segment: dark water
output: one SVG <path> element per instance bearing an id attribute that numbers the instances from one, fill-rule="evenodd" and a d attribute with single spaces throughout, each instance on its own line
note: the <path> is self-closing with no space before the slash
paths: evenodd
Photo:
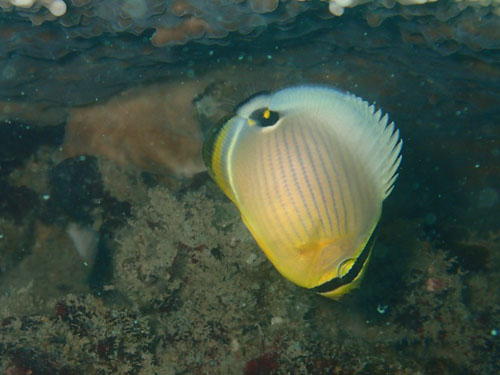
<path id="1" fill-rule="evenodd" d="M 0 11 L 0 366 L 4 374 L 454 374 L 495 374 L 500 372 L 500 309 L 500 64 L 500 19 L 494 6 L 462 7 L 446 1 L 418 6 L 383 6 L 379 1 L 349 9 L 340 17 L 330 18 L 326 3 L 284 1 L 274 11 L 255 10 L 258 2 L 138 1 L 72 1 L 63 17 L 54 17 L 43 7 Z M 205 172 L 200 158 L 204 132 L 230 114 L 234 106 L 257 92 L 305 82 L 326 84 L 355 94 L 380 107 L 394 120 L 404 142 L 403 159 L 394 191 L 384 203 L 373 254 L 361 287 L 338 301 L 322 298 L 289 282 L 272 267 L 242 222 L 237 210 Z"/>

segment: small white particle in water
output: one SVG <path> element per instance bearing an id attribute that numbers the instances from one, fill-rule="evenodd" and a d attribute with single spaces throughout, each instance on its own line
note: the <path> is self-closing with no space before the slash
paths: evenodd
<path id="1" fill-rule="evenodd" d="M 283 322 L 283 318 L 279 317 L 273 317 L 271 320 L 271 325 L 273 325 L 282 324 Z"/>
<path id="2" fill-rule="evenodd" d="M 490 333 L 491 333 L 491 335 L 496 337 L 498 335 L 498 331 L 496 329 L 492 329 Z"/>
<path id="3" fill-rule="evenodd" d="M 3 239 L 4 235 L 0 233 L 0 239 Z"/>
<path id="4" fill-rule="evenodd" d="M 388 305 L 384 305 L 378 304 L 377 308 L 377 312 L 380 314 L 384 314 L 386 313 L 388 309 Z"/>
<path id="5" fill-rule="evenodd" d="M 43 200 L 47 200 L 50 199 L 50 195 L 49 194 L 45 194 L 42 196 Z"/>
<path id="6" fill-rule="evenodd" d="M 66 229 L 67 233 L 72 240 L 75 247 L 78 253 L 83 259 L 85 265 L 88 261 L 92 264 L 97 250 L 97 246 L 98 238 L 96 233 L 90 228 L 84 227 L 79 225 L 75 223 L 69 223 Z"/>
<path id="7" fill-rule="evenodd" d="M 476 163 L 474 167 L 476 168 L 479 168 L 480 166 L 479 162 L 477 165 Z"/>

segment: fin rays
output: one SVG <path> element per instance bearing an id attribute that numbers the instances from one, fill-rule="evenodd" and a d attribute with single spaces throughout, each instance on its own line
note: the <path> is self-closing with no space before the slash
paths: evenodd
<path id="1" fill-rule="evenodd" d="M 378 183 L 379 191 L 384 200 L 391 192 L 398 175 L 396 172 L 401 162 L 402 158 L 400 154 L 403 142 L 400 138 L 399 130 L 395 129 L 394 121 L 389 123 L 389 118 L 387 114 L 382 115 L 381 109 L 375 110 L 374 104 L 370 105 L 365 101 L 360 98 L 350 94 L 347 99 L 352 105 L 357 106 L 364 120 L 360 123 L 356 142 L 360 145 L 359 150 L 364 156 L 364 160 L 368 164 L 369 170 Z"/>

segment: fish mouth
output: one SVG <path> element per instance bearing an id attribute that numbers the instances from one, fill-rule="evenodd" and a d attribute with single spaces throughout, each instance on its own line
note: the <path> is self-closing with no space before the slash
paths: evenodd
<path id="1" fill-rule="evenodd" d="M 313 292 L 321 294 L 326 293 L 330 293 L 343 286 L 347 285 L 351 283 L 359 277 L 368 260 L 373 247 L 376 236 L 372 234 L 369 240 L 366 244 L 363 250 L 356 259 L 354 263 L 347 273 L 340 277 L 335 277 L 330 280 L 323 283 L 315 287 L 308 289 Z"/>

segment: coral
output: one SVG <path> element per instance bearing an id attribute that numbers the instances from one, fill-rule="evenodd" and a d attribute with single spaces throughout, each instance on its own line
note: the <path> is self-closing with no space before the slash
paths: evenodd
<path id="1" fill-rule="evenodd" d="M 202 275 L 193 274 L 189 277 L 194 279 L 189 283 L 179 271 L 184 268 L 196 270 L 199 262 L 212 264 L 210 268 L 214 275 L 221 275 L 213 270 L 222 267 L 216 254 L 234 249 L 237 244 L 244 243 L 244 248 L 237 249 L 239 252 L 253 250 L 252 241 L 243 227 L 234 223 L 238 216 L 236 209 L 229 203 L 215 205 L 205 200 L 201 193 L 188 193 L 179 200 L 166 189 L 158 188 L 149 191 L 149 199 L 146 205 L 138 206 L 133 214 L 134 219 L 130 220 L 129 225 L 117 235 L 118 248 L 115 255 L 115 287 L 129 298 L 133 304 L 143 308 L 149 305 L 164 309 L 175 292 L 193 283 Z M 228 233 L 218 234 L 217 228 L 228 231 Z M 228 272 L 222 268 L 219 272 Z"/>
<path id="2" fill-rule="evenodd" d="M 152 177 L 156 177 L 140 171 L 134 168 L 126 167 L 119 165 L 111 160 L 104 158 L 97 158 L 98 168 L 100 172 L 104 188 L 106 193 L 122 202 L 127 202 L 134 206 L 144 204 L 147 200 L 147 191 L 151 185 L 156 185 L 157 181 Z"/>
<path id="3" fill-rule="evenodd" d="M 500 325 L 498 265 L 498 235 L 485 236 L 464 234 L 455 241 L 448 241 L 442 230 L 440 235 L 427 235 L 418 229 L 427 226 L 419 219 L 412 220 L 389 213 L 395 221 L 382 224 L 364 286 L 338 303 L 324 300 L 287 282 L 272 268 L 243 225 L 236 209 L 206 178 L 197 189 L 191 187 L 175 193 L 157 184 L 147 190 L 139 180 L 132 214 L 126 225 L 113 234 L 113 276 L 104 287 L 101 298 L 93 297 L 81 289 L 78 297 L 60 290 L 60 296 L 32 291 L 37 286 L 26 281 L 26 272 L 8 272 L 20 279 L 9 278 L 10 289 L 0 295 L 0 370 L 13 373 L 41 372 L 53 373 L 216 374 L 350 374 L 357 373 L 407 375 L 419 373 L 439 373 L 444 375 L 497 373 L 499 343 L 493 333 Z M 122 199 L 130 195 L 127 188 L 116 186 L 140 178 L 108 160 L 98 162 L 101 173 L 110 172 L 107 191 L 118 193 Z M 64 231 L 45 227 L 37 230 L 39 238 L 58 238 Z M 48 278 L 56 285 L 67 277 L 65 272 L 58 271 L 60 279 Z M 71 246 L 69 237 L 59 239 L 59 248 Z M 35 247 L 38 253 L 47 247 L 40 240 Z M 475 266 L 468 259 L 480 258 Z M 470 271 L 464 272 L 463 265 L 469 265 Z"/>
<path id="4" fill-rule="evenodd" d="M 257 13 L 267 13 L 275 11 L 278 7 L 279 3 L 279 0 L 249 0 L 250 8 Z"/>
<path id="5" fill-rule="evenodd" d="M 155 203 L 145 207 L 134 213 L 136 219 L 130 222 L 126 229 L 119 233 L 116 240 L 119 246 L 114 259 L 115 279 L 114 286 L 131 301 L 134 306 L 144 308 L 154 306 L 159 309 L 167 309 L 175 291 L 179 289 L 181 282 L 172 278 L 175 271 L 174 264 L 178 254 L 180 244 L 176 242 L 176 237 L 181 233 L 186 217 L 178 212 L 183 209 L 182 205 L 168 193 L 164 192 L 165 197 L 155 196 Z M 169 220 L 169 225 L 164 225 L 165 217 L 160 213 L 164 207 L 166 211 L 176 214 L 169 217 L 175 220 Z M 140 227 L 141 231 L 133 231 L 134 227 Z"/>
<path id="6" fill-rule="evenodd" d="M 198 192 L 189 191 L 180 195 L 174 195 L 165 188 L 156 188 L 149 191 L 147 204 L 136 206 L 131 221 L 117 234 L 114 264 L 114 280 L 110 288 L 124 297 L 133 308 L 147 313 L 156 322 L 158 345 L 156 349 L 158 363 L 165 373 L 178 373 L 184 371 L 191 373 L 209 371 L 223 374 L 238 373 L 243 366 L 242 356 L 259 356 L 259 347 L 248 343 L 255 341 L 258 330 L 252 328 L 249 333 L 242 333 L 240 324 L 249 318 L 251 312 L 259 309 L 254 294 L 272 284 L 254 276 L 261 274 L 259 269 L 266 262 L 240 220 L 237 211 L 230 202 L 207 199 L 210 194 L 205 188 Z M 271 295 L 262 297 L 260 306 L 269 304 Z M 281 284 L 277 273 L 269 279 Z M 272 315 L 283 315 L 282 305 Z M 265 272 L 271 271 L 271 267 L 265 267 Z"/>
<path id="7" fill-rule="evenodd" d="M 152 41 L 155 46 L 160 46 L 178 44 L 184 44 L 192 40 L 196 40 L 203 43 L 214 43 L 213 39 L 222 38 L 235 31 L 246 35 L 267 25 L 292 21 L 302 11 L 312 7 L 309 5 L 301 4 L 294 0 L 283 2 L 276 0 L 252 0 L 245 2 L 239 0 L 221 1 L 179 0 L 169 2 L 159 1 L 132 0 L 124 1 L 111 0 L 106 2 L 92 1 L 77 5 L 72 11 L 93 19 L 94 27 L 90 27 L 78 21 L 76 17 L 64 17 L 61 22 L 70 27 L 69 32 L 73 35 L 90 37 L 99 35 L 105 31 L 128 32 L 135 34 L 142 34 L 144 30 L 152 28 L 157 29 Z"/>
<path id="8" fill-rule="evenodd" d="M 369 9 L 366 13 L 371 17 L 372 12 L 378 8 L 385 9 L 393 9 L 397 2 L 401 5 L 406 6 L 415 7 L 437 2 L 439 0 L 321 0 L 325 2 L 329 2 L 329 6 L 328 6 L 330 13 L 336 16 L 341 16 L 345 13 L 345 8 L 352 8 L 363 4 L 370 3 Z M 445 7 L 449 9 L 458 9 L 462 10 L 468 7 L 481 8 L 479 7 L 487 8 L 491 7 L 491 12 L 496 15 L 500 15 L 500 2 L 497 0 L 490 1 L 490 0 L 481 1 L 475 0 L 453 0 L 455 1 L 448 2 Z M 401 13 L 409 13 L 416 15 L 419 11 L 405 10 Z M 423 12 L 435 13 L 435 8 L 430 9 Z M 301 0 L 305 2 L 309 0 Z M 399 13 L 399 10 L 394 11 Z"/>
<path id="9" fill-rule="evenodd" d="M 495 365 L 477 350 L 473 356 L 478 359 L 471 363 L 467 353 L 478 343 L 489 345 L 491 327 L 497 326 L 499 316 L 493 300 L 481 305 L 487 309 L 489 325 L 469 323 L 477 314 L 467 300 L 468 276 L 457 265 L 457 260 L 427 241 L 405 239 L 395 247 L 406 248 L 408 264 L 400 263 L 396 274 L 402 278 L 382 276 L 386 271 L 395 276 L 393 269 L 378 270 L 380 260 L 374 259 L 374 268 L 359 296 L 352 295 L 337 306 L 311 300 L 290 284 L 280 279 L 272 270 L 238 220 L 236 211 L 229 203 L 211 198 L 210 191 L 189 192 L 175 196 L 163 188 L 149 191 L 149 203 L 137 206 L 130 224 L 119 234 L 116 253 L 114 290 L 127 297 L 131 305 L 153 315 L 162 334 L 157 353 L 161 367 L 171 372 L 202 372 L 207 370 L 207 360 L 212 358 L 208 368 L 218 373 L 234 373 L 236 367 L 244 373 L 295 373 L 306 367 L 311 374 L 323 374 L 335 367 L 338 373 L 348 373 L 349 369 L 371 368 L 371 373 L 411 374 L 437 365 L 452 372 L 457 368 L 477 369 L 476 373 L 486 373 L 484 369 Z M 384 351 L 403 350 L 404 363 L 383 357 L 369 349 L 375 347 Z M 264 342 L 262 351 L 255 351 L 253 324 L 257 324 L 264 333 L 258 337 Z M 393 289 L 393 295 L 386 299 L 384 289 L 378 292 L 376 287 L 381 283 Z M 377 312 L 377 305 L 370 302 L 377 298 L 389 305 Z M 377 244 L 374 256 L 387 261 L 381 250 Z M 497 295 L 492 289 L 481 291 L 481 297 Z M 406 229 L 402 235 L 415 236 L 414 229 Z M 199 348 L 198 356 L 191 356 L 193 346 Z M 452 353 L 446 348 L 454 348 L 453 359 L 446 362 Z M 473 285 L 484 285 L 476 277 Z M 258 276 L 261 272 L 269 273 L 264 279 Z M 494 248 L 494 239 L 487 246 Z M 181 363 L 174 358 L 185 358 Z M 354 359 L 348 353 L 357 353 Z M 254 313 L 266 315 L 257 317 Z"/>
<path id="10" fill-rule="evenodd" d="M 99 374 L 139 374 L 153 367 L 150 347 L 152 340 L 147 320 L 139 318 L 136 312 L 129 310 L 119 311 L 105 306 L 92 296 L 80 297 L 69 295 L 52 304 L 52 315 L 43 317 L 39 316 L 6 319 L 1 322 L 0 349 L 2 353 L 1 367 L 4 373 L 53 373 L 76 374 L 86 373 Z"/>
<path id="11" fill-rule="evenodd" d="M 59 108 L 46 108 L 50 106 L 47 104 L 29 102 L 18 102 L 9 100 L 0 102 L 0 121 L 5 122 L 14 121 L 36 123 L 42 126 L 47 125 L 55 125 L 63 123 L 66 116 L 66 110 Z"/>
<path id="12" fill-rule="evenodd" d="M 315 1 L 281 1 L 273 12 L 259 13 L 251 9 L 251 2 L 178 0 L 173 2 L 156 1 L 83 0 L 70 2 L 65 15 L 49 23 L 35 17 L 54 17 L 47 10 L 34 12 L 23 9 L 10 13 L 0 11 L 1 32 L 0 51 L 0 120 L 49 125 L 64 123 L 73 107 L 102 103 L 112 96 L 133 86 L 166 80 L 179 80 L 201 70 L 210 75 L 225 70 L 225 81 L 239 79 L 238 70 L 244 65 L 258 66 L 264 59 L 270 59 L 270 68 L 276 72 L 291 66 L 301 67 L 290 74 L 289 81 L 317 81 L 323 79 L 314 73 L 314 69 L 328 63 L 332 74 L 336 74 L 336 61 L 342 61 L 345 49 L 354 48 L 358 52 L 349 58 L 365 59 L 365 65 L 385 61 L 385 70 L 394 73 L 397 79 L 401 74 L 425 73 L 425 81 L 443 85 L 450 85 L 450 76 L 454 71 L 453 84 L 470 85 L 476 81 L 477 90 L 448 88 L 448 95 L 469 103 L 490 103 L 491 108 L 498 102 L 498 93 L 491 90 L 491 84 L 484 93 L 479 87 L 485 84 L 481 76 L 487 76 L 487 83 L 497 79 L 497 50 L 499 46 L 500 17 L 494 14 L 495 2 L 488 7 L 468 2 L 440 1 L 430 4 L 404 5 L 391 1 L 373 1 L 359 6 L 336 20 L 328 12 L 327 3 Z M 468 59 L 440 60 L 446 74 L 434 69 L 433 51 L 445 56 L 453 54 Z M 274 86 L 291 83 L 254 76 L 251 81 Z M 353 69 L 346 73 L 355 80 L 360 71 Z M 251 87 L 238 96 L 242 98 L 255 91 Z M 310 47 L 305 56 L 297 45 Z M 26 20 L 33 22 L 34 27 L 26 27 Z M 414 48 L 418 48 L 419 59 L 415 59 Z M 406 81 L 401 78 L 400 87 L 404 87 Z"/>
<path id="13" fill-rule="evenodd" d="M 191 176 L 204 169 L 201 158 L 201 131 L 195 117 L 193 101 L 197 94 L 203 90 L 205 82 L 193 81 L 174 82 L 132 89 L 124 92 L 104 103 L 72 110 L 68 121 L 60 159 L 84 154 L 105 156 L 127 166 L 132 165 L 149 172 L 168 174 L 177 177 Z"/>
<path id="14" fill-rule="evenodd" d="M 184 44 L 190 40 L 201 38 L 209 27 L 205 21 L 192 17 L 187 17 L 179 25 L 171 28 L 162 27 L 158 27 L 150 40 L 154 46 L 159 47 L 167 45 Z"/>
<path id="15" fill-rule="evenodd" d="M 34 8 L 35 10 L 40 8 L 42 6 L 48 9 L 53 16 L 58 17 L 63 16 L 66 12 L 67 8 L 66 3 L 62 0 L 0 0 L 0 7 L 4 9 L 9 9 L 15 7 L 27 9 Z"/>
<path id="16" fill-rule="evenodd" d="M 330 12 L 331 13 L 336 16 L 340 16 L 344 14 L 344 9 L 347 8 L 351 8 L 368 2 L 371 0 L 330 0 L 328 8 Z"/>

